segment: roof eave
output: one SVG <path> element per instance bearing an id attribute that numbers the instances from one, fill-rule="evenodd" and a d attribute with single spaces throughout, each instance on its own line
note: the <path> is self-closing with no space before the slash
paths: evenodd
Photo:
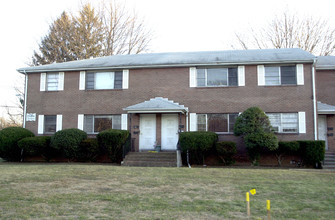
<path id="1" fill-rule="evenodd" d="M 128 112 L 126 113 L 185 113 L 188 111 L 185 109 L 131 109 L 131 110 L 124 108 L 126 109 L 122 109 Z"/>
<path id="2" fill-rule="evenodd" d="M 172 64 L 157 64 L 149 65 L 151 64 L 145 65 L 134 65 L 116 66 L 98 67 L 100 66 L 94 67 L 81 67 L 75 68 L 77 67 L 69 68 L 58 68 L 30 70 L 25 68 L 17 69 L 18 72 L 23 74 L 24 73 L 34 73 L 49 72 L 53 72 L 60 71 L 58 72 L 67 71 L 79 71 L 96 70 L 119 69 L 129 69 L 152 68 L 158 68 L 175 67 L 179 67 L 202 66 L 211 66 L 226 65 L 224 66 L 233 65 L 248 65 L 271 64 L 284 64 L 290 63 L 288 64 L 299 63 L 313 63 L 313 60 L 282 60 L 278 61 L 252 61 L 230 62 L 218 62 L 212 63 L 214 62 L 208 63 L 194 63 Z"/>

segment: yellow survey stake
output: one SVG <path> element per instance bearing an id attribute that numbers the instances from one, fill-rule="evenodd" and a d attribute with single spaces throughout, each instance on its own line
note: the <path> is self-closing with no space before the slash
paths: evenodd
<path id="1" fill-rule="evenodd" d="M 256 189 L 252 189 L 251 191 L 250 189 L 250 193 L 253 195 L 257 194 L 256 193 Z"/>
<path id="2" fill-rule="evenodd" d="M 270 200 L 267 200 L 267 210 L 270 210 Z"/>
<path id="3" fill-rule="evenodd" d="M 246 201 L 249 202 L 250 201 L 249 198 L 249 192 L 247 192 L 246 195 Z"/>

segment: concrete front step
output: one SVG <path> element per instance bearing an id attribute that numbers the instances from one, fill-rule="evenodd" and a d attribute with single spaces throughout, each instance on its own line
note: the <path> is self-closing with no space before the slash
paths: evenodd
<path id="1" fill-rule="evenodd" d="M 122 164 L 124 166 L 132 166 L 153 167 L 176 167 L 177 165 L 176 152 L 160 152 L 156 153 L 148 152 L 130 152 L 125 158 Z"/>

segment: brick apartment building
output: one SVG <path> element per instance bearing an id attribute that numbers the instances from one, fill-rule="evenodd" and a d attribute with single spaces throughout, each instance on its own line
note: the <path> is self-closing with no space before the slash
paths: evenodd
<path id="1" fill-rule="evenodd" d="M 92 136 L 107 128 L 127 129 L 131 132 L 133 151 L 152 150 L 155 144 L 161 145 L 162 150 L 175 150 L 179 132 L 188 131 L 205 130 L 218 132 L 220 140 L 231 140 L 237 142 L 240 152 L 244 149 L 241 139 L 233 135 L 233 128 L 236 117 L 249 107 L 258 106 L 267 113 L 280 140 L 313 140 L 318 138 L 316 90 L 315 85 L 319 88 L 317 94 L 321 97 L 324 81 L 331 87 L 329 91 L 333 95 L 334 89 L 326 77 L 335 78 L 333 70 L 324 70 L 319 66 L 320 75 L 316 77 L 319 82 L 315 82 L 315 56 L 300 49 L 271 49 L 261 50 L 166 53 L 130 55 L 120 55 L 32 67 L 22 68 L 17 71 L 26 75 L 26 104 L 24 126 L 38 135 L 47 135 L 66 128 L 80 128 Z M 319 100 L 329 105 L 335 105 L 334 99 L 330 101 L 326 98 L 329 90 L 323 92 L 325 97 Z M 333 115 L 327 115 L 328 126 L 335 123 Z M 333 146 L 334 138 L 329 141 L 329 150 Z"/>

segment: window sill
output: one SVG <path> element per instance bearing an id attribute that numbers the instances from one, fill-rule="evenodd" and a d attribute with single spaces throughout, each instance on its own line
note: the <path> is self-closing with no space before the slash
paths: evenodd
<path id="1" fill-rule="evenodd" d="M 221 135 L 232 135 L 235 133 L 231 132 L 215 132 L 216 134 Z"/>
<path id="2" fill-rule="evenodd" d="M 88 91 L 86 92 L 93 91 L 122 91 L 126 89 L 86 89 L 82 91 Z"/>
<path id="3" fill-rule="evenodd" d="M 201 89 L 208 89 L 223 88 L 234 88 L 243 87 L 241 86 L 207 86 L 209 87 L 203 86 L 199 87 L 198 85 L 198 87 L 194 87 L 192 88 Z"/>
<path id="4" fill-rule="evenodd" d="M 262 85 L 260 86 L 259 84 L 259 87 L 296 87 L 300 85 L 294 84 L 291 85 Z"/>

